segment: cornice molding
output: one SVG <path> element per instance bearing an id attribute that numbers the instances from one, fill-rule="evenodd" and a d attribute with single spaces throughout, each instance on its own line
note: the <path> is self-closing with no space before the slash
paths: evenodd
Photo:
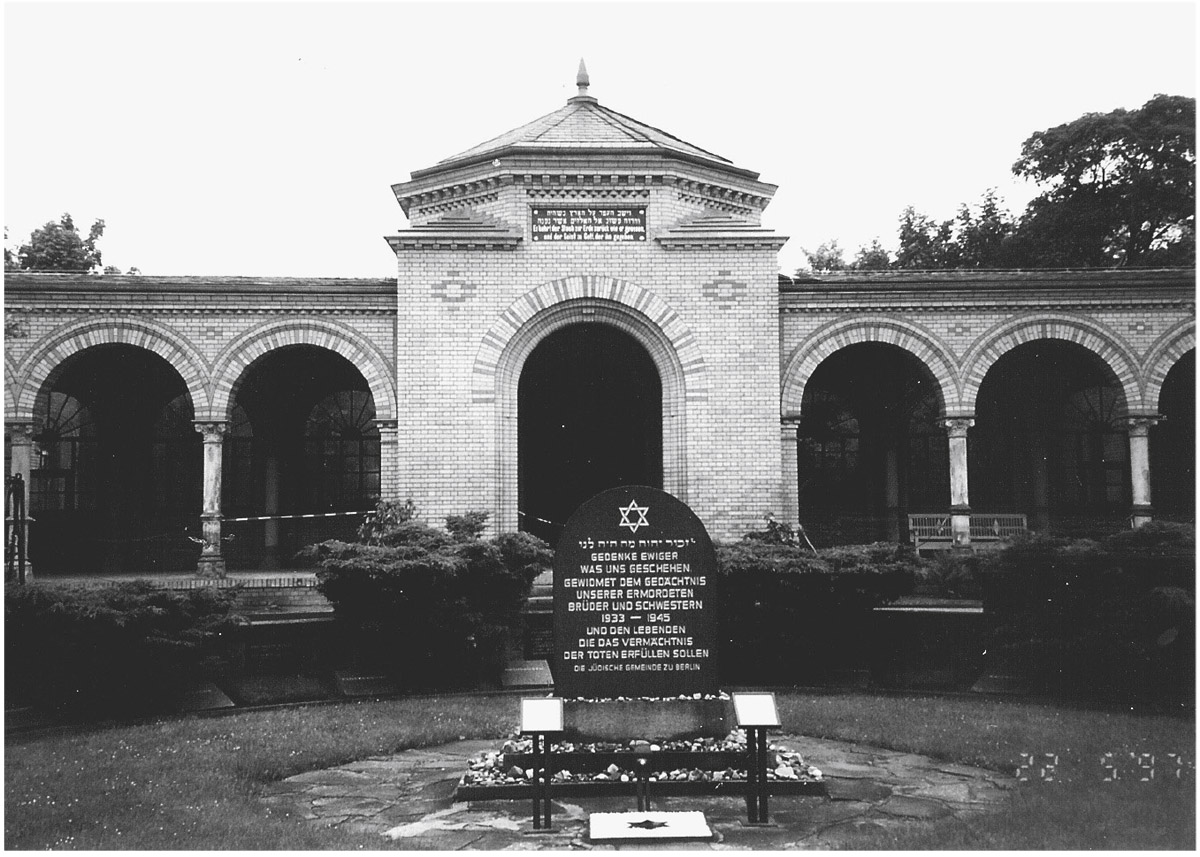
<path id="1" fill-rule="evenodd" d="M 749 219 L 728 214 L 707 211 L 683 221 L 659 233 L 655 239 L 662 247 L 670 250 L 715 248 L 732 249 L 768 249 L 779 250 L 789 239 Z"/>
<path id="2" fill-rule="evenodd" d="M 319 308 L 282 305 L 277 306 L 183 307 L 170 307 L 149 305 L 131 306 L 118 306 L 122 315 L 140 315 L 205 316 L 209 317 L 251 315 L 363 316 L 393 317 L 397 315 L 397 308 L 394 304 L 375 308 Z M 21 313 L 33 315 L 39 313 L 60 316 L 65 310 L 82 314 L 93 314 L 99 309 L 109 312 L 118 307 L 110 301 L 98 301 L 94 303 L 86 303 L 29 305 L 23 304 L 17 307 Z"/>
<path id="3" fill-rule="evenodd" d="M 439 249 L 454 249 L 513 250 L 524 240 L 521 231 L 496 218 L 468 208 L 461 208 L 435 220 L 415 226 L 398 234 L 386 238 L 394 252 Z"/>
<path id="4" fill-rule="evenodd" d="M 781 314 L 857 314 L 866 310 L 882 312 L 907 313 L 950 313 L 994 311 L 999 312 L 1073 310 L 1104 311 L 1180 310 L 1195 313 L 1195 302 L 1146 301 L 1142 302 L 1081 302 L 1057 301 L 1049 303 L 1025 302 L 972 302 L 940 303 L 936 305 L 922 304 L 873 303 L 861 300 L 857 301 L 848 300 L 834 304 L 807 303 L 796 306 L 781 304 L 779 310 Z"/>

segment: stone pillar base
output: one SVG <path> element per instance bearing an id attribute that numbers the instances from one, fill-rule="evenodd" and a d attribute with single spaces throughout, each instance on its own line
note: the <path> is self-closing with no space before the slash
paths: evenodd
<path id="1" fill-rule="evenodd" d="M 969 550 L 971 546 L 970 529 L 970 514 L 969 509 L 962 507 L 951 508 L 950 520 L 953 543 L 953 549 L 962 550 Z"/>
<path id="2" fill-rule="evenodd" d="M 209 579 L 222 579 L 226 577 L 226 566 L 224 558 L 220 555 L 212 556 L 202 556 L 198 560 L 196 576 Z"/>

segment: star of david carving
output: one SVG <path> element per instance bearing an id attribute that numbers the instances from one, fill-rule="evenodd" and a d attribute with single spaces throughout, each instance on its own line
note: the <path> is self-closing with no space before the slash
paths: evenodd
<path id="1" fill-rule="evenodd" d="M 660 828 L 668 826 L 667 822 L 654 821 L 654 820 L 648 818 L 638 822 L 629 822 L 628 825 L 631 828 L 639 828 L 649 830 Z"/>
<path id="2" fill-rule="evenodd" d="M 649 507 L 641 507 L 637 505 L 636 500 L 631 500 L 629 506 L 625 507 L 617 507 L 621 513 L 621 521 L 619 526 L 624 527 L 628 527 L 632 533 L 636 533 L 639 528 L 643 526 L 648 526 L 648 522 L 646 518 L 646 513 Z M 630 520 L 630 514 L 636 512 L 638 516 L 637 520 L 633 521 Z"/>

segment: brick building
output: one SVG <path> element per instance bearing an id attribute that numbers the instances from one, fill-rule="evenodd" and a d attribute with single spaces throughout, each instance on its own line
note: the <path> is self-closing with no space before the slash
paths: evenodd
<path id="1" fill-rule="evenodd" d="M 560 109 L 424 170 L 393 189 L 412 226 L 387 239 L 398 257 L 397 280 L 100 276 L 20 273 L 6 275 L 5 415 L 7 471 L 24 476 L 31 516 L 30 554 L 38 572 L 286 566 L 303 543 L 352 532 L 358 512 L 378 498 L 412 498 L 429 521 L 468 510 L 488 510 L 498 530 L 527 529 L 553 541 L 573 507 L 601 489 L 623 483 L 656 485 L 687 501 L 717 538 L 736 538 L 770 514 L 803 524 L 822 542 L 907 538 L 907 513 L 943 513 L 963 539 L 970 510 L 1024 513 L 1035 528 L 1103 528 L 1194 514 L 1194 271 L 1188 270 L 872 274 L 794 280 L 778 275 L 777 252 L 787 239 L 760 223 L 775 187 L 725 159 L 599 104 L 581 68 L 578 93 Z"/>

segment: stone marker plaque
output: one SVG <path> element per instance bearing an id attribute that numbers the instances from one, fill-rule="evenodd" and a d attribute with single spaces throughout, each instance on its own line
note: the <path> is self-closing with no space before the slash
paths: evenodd
<path id="1" fill-rule="evenodd" d="M 552 663 L 557 693 L 568 698 L 658 697 L 718 692 L 716 645 L 716 557 L 704 525 L 684 503 L 659 489 L 629 485 L 602 492 L 579 507 L 567 523 L 555 553 L 553 590 L 555 655 Z"/>
<path id="2" fill-rule="evenodd" d="M 613 242 L 636 241 L 641 242 L 646 240 L 646 206 L 561 206 L 557 207 L 532 207 L 532 241 L 590 241 Z"/>

